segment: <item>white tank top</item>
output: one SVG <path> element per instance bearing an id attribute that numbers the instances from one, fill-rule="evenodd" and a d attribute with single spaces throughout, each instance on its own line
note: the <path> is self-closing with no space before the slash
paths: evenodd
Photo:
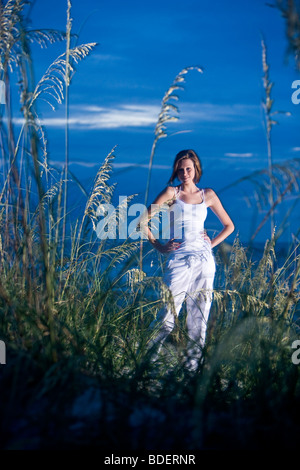
<path id="1" fill-rule="evenodd" d="M 183 255 L 188 255 L 207 254 L 211 253 L 211 247 L 209 242 L 204 239 L 204 225 L 207 215 L 207 207 L 205 201 L 205 190 L 200 190 L 202 194 L 202 202 L 195 204 L 185 203 L 180 197 L 181 188 L 174 187 L 175 197 L 174 203 L 170 208 L 170 210 L 173 214 L 173 222 L 171 225 L 170 238 L 175 238 L 176 240 L 181 242 L 180 248 L 170 253 L 174 256 Z"/>

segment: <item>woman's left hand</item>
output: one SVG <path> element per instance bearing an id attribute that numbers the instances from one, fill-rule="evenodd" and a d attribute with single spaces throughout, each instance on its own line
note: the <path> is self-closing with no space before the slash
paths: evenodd
<path id="1" fill-rule="evenodd" d="M 210 246 L 212 242 L 210 238 L 207 234 L 208 233 L 204 232 L 203 237 L 205 241 L 209 243 Z"/>

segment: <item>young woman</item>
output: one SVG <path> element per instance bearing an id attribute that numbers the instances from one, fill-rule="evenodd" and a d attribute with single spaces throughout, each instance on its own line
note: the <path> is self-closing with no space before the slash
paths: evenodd
<path id="1" fill-rule="evenodd" d="M 196 369 L 203 345 L 205 341 L 206 329 L 212 298 L 212 293 L 215 270 L 215 262 L 211 249 L 219 244 L 233 232 L 234 225 L 215 192 L 211 189 L 199 189 L 196 185 L 200 180 L 202 173 L 202 167 L 198 155 L 192 150 L 183 150 L 178 153 L 174 161 L 172 174 L 169 183 L 173 183 L 176 178 L 181 182 L 178 186 L 167 186 L 157 197 L 148 209 L 148 219 L 154 216 L 152 208 L 168 203 L 174 212 L 173 230 L 176 236 L 171 238 L 164 244 L 155 239 L 151 230 L 147 228 L 149 241 L 158 251 L 167 255 L 166 269 L 163 280 L 172 294 L 173 300 L 173 310 L 169 304 L 164 306 L 151 326 L 153 335 L 148 347 L 148 351 L 157 353 L 168 335 L 173 329 L 175 324 L 174 314 L 178 316 L 185 299 L 187 312 L 188 350 L 187 367 L 192 370 Z M 208 237 L 204 229 L 204 224 L 207 214 L 207 208 L 210 208 L 219 219 L 224 228 L 212 240 Z"/>

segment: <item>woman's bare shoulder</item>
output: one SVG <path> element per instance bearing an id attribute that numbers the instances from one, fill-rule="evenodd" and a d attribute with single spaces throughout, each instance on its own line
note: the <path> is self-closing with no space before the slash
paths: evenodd
<path id="1" fill-rule="evenodd" d="M 161 204 L 174 198 L 175 194 L 175 187 L 171 186 L 166 186 L 158 195 L 155 199 L 153 203 L 154 204 Z"/>
<path id="2" fill-rule="evenodd" d="M 215 191 L 211 188 L 204 188 L 204 193 L 206 197 L 214 197 L 216 195 Z"/>
<path id="3" fill-rule="evenodd" d="M 179 190 L 179 186 L 167 186 L 166 189 L 166 194 L 171 197 L 175 197 Z"/>
<path id="4" fill-rule="evenodd" d="M 215 192 L 212 188 L 204 188 L 204 191 L 205 201 L 207 205 L 210 205 L 219 198 L 218 197 Z"/>
<path id="5" fill-rule="evenodd" d="M 163 198 L 166 200 L 171 199 L 175 194 L 175 187 L 171 186 L 166 186 L 161 192 L 158 196 L 158 197 Z"/>

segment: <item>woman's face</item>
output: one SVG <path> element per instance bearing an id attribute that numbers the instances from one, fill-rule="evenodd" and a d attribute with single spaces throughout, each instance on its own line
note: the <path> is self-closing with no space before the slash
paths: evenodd
<path id="1" fill-rule="evenodd" d="M 195 172 L 194 164 L 192 160 L 188 158 L 183 160 L 179 162 L 177 173 L 178 178 L 182 183 L 187 184 L 191 182 L 194 182 Z"/>

